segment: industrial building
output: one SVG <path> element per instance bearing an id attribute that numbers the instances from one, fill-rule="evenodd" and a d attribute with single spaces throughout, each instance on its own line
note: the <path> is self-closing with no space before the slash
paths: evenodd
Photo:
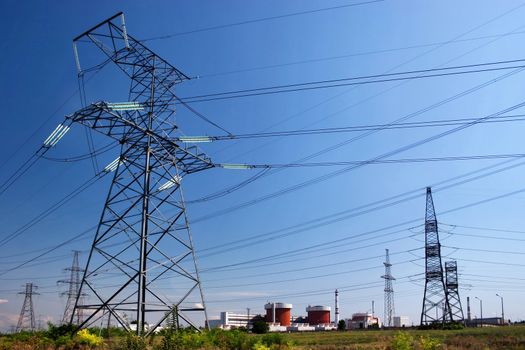
<path id="1" fill-rule="evenodd" d="M 331 318 L 330 317 L 331 307 L 327 306 L 321 306 L 317 305 L 319 306 L 309 306 L 305 309 L 308 315 L 307 319 L 309 324 L 311 325 L 330 324 L 331 322 L 330 323 Z"/>
<path id="2" fill-rule="evenodd" d="M 220 319 L 210 319 L 209 324 L 210 328 L 221 328 L 226 330 L 238 328 L 243 327 L 248 329 L 252 327 L 254 322 L 264 320 L 264 317 L 260 315 L 250 315 L 246 313 L 220 312 Z"/>
<path id="3" fill-rule="evenodd" d="M 291 325 L 291 314 L 292 304 L 282 303 L 267 303 L 264 307 L 266 311 L 266 322 L 276 325 L 287 327 Z"/>
<path id="4" fill-rule="evenodd" d="M 380 327 L 381 325 L 378 318 L 369 313 L 354 313 L 351 319 L 345 319 L 346 329 L 350 330 L 355 329 L 365 329 L 375 327 Z"/>
<path id="5" fill-rule="evenodd" d="M 409 327 L 411 326 L 409 317 L 407 316 L 394 316 L 393 319 L 393 326 L 396 327 Z"/>

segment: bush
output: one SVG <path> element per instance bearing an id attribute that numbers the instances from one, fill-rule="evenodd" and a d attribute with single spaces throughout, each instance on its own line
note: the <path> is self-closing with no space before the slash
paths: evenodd
<path id="1" fill-rule="evenodd" d="M 115 350 L 145 350 L 148 348 L 144 339 L 136 335 L 127 333 L 129 334 L 122 340 L 118 343 L 114 349 Z"/>
<path id="2" fill-rule="evenodd" d="M 48 322 L 48 330 L 44 332 L 44 336 L 50 339 L 55 340 L 56 340 L 62 337 L 67 337 L 71 338 L 74 334 L 77 328 L 75 325 L 68 324 L 57 326 L 53 325 L 52 323 Z"/>
<path id="3" fill-rule="evenodd" d="M 413 337 L 409 334 L 405 332 L 398 332 L 395 336 L 392 342 L 391 346 L 393 350 L 412 350 L 414 341 Z"/>
<path id="4" fill-rule="evenodd" d="M 103 344 L 103 338 L 98 336 L 95 334 L 90 333 L 88 329 L 83 329 L 79 331 L 78 331 L 76 335 L 75 339 L 78 343 L 82 345 L 86 345 L 90 347 L 97 347 Z"/>
<path id="5" fill-rule="evenodd" d="M 269 330 L 269 326 L 266 322 L 262 321 L 255 321 L 252 327 L 252 332 L 258 334 L 264 334 L 268 332 Z"/>
<path id="6" fill-rule="evenodd" d="M 346 324 L 344 320 L 340 320 L 337 325 L 337 329 L 338 331 L 342 331 L 346 330 Z"/>
<path id="7" fill-rule="evenodd" d="M 419 338 L 419 342 L 420 348 L 422 350 L 439 350 L 443 348 L 441 342 L 437 339 L 423 336 Z"/>

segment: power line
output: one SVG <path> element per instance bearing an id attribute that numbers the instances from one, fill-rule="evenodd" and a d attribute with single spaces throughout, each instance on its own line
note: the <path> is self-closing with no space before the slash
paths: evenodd
<path id="1" fill-rule="evenodd" d="M 342 161 L 328 162 L 306 163 L 294 163 L 272 164 L 241 164 L 241 166 L 252 169 L 261 168 L 273 169 L 286 168 L 318 167 L 328 167 L 339 166 L 369 164 L 389 164 L 412 163 L 442 162 L 457 161 L 482 160 L 507 159 L 512 158 L 524 158 L 525 154 L 510 154 L 488 155 L 455 156 L 441 157 L 414 158 L 394 159 L 388 159 L 373 161 L 361 160 L 357 161 Z M 219 167 L 226 167 L 230 164 L 218 164 Z"/>
<path id="2" fill-rule="evenodd" d="M 213 136 L 179 137 L 178 140 L 182 142 L 192 142 L 192 138 L 208 142 L 217 141 L 245 139 L 275 137 L 299 136 L 310 135 L 317 135 L 337 133 L 359 132 L 364 131 L 389 130 L 435 127 L 451 126 L 456 125 L 461 125 L 475 120 L 478 118 L 457 118 L 455 119 L 445 119 L 422 121 L 399 123 L 361 125 L 341 127 L 289 130 L 269 132 L 239 134 L 224 136 Z M 483 121 L 482 123 L 497 123 L 525 121 L 525 114 L 515 114 L 513 115 L 506 115 Z"/>
<path id="3" fill-rule="evenodd" d="M 226 24 L 219 25 L 196 29 L 191 30 L 182 32 L 143 39 L 141 42 L 144 42 L 156 40 L 173 38 L 173 37 L 203 32 L 210 31 L 249 24 L 286 18 L 304 15 L 335 10 L 376 3 L 386 1 L 384 0 L 372 0 L 354 3 L 337 6 L 328 7 L 291 13 L 280 15 L 266 17 L 248 20 Z"/>
<path id="4" fill-rule="evenodd" d="M 203 249 L 199 250 L 199 253 L 212 250 L 218 250 L 222 253 L 232 249 L 223 249 L 237 243 L 236 249 L 249 246 L 255 243 L 262 243 L 282 237 L 303 232 L 337 222 L 385 208 L 418 198 L 422 196 L 422 189 L 418 188 L 413 190 L 405 192 L 386 198 L 335 213 L 316 218 L 283 228 L 257 235 L 246 235 L 249 237 L 238 240 L 224 243 Z M 509 160 L 485 167 L 432 184 L 435 193 L 441 191 L 505 171 L 524 165 L 525 161 L 517 164 L 511 164 L 499 169 L 497 168 L 510 162 Z M 200 257 L 218 254 L 216 253 L 210 253 Z M 472 174 L 477 176 L 469 178 Z M 489 170 L 489 172 L 481 173 Z M 475 174 L 482 173 L 478 175 Z"/>
<path id="5" fill-rule="evenodd" d="M 200 222 L 250 206 L 254 205 L 267 200 L 272 199 L 311 185 L 319 183 L 369 164 L 369 162 L 381 160 L 417 147 L 463 130 L 467 128 L 475 125 L 482 121 L 506 114 L 525 106 L 525 101 L 499 111 L 477 119 L 473 121 L 423 139 L 387 152 L 372 158 L 364 163 L 348 166 L 342 169 L 331 172 L 299 183 L 261 197 L 219 210 L 193 220 L 194 223 Z M 502 76 L 497 79 L 502 79 Z M 517 71 L 511 73 L 515 74 Z M 406 117 L 400 119 L 406 119 Z"/>
<path id="6" fill-rule="evenodd" d="M 185 104 L 237 98 L 303 91 L 340 87 L 399 81 L 450 76 L 497 71 L 511 69 L 523 68 L 524 64 L 516 64 L 525 62 L 524 58 L 515 60 L 501 61 L 458 66 L 426 69 L 394 73 L 387 73 L 363 76 L 313 81 L 300 83 L 277 85 L 257 88 L 228 91 L 195 96 L 181 97 Z M 422 73 L 438 72 L 478 67 L 483 67 L 511 63 L 515 65 L 510 66 L 467 70 L 455 72 L 448 72 L 432 74 L 424 74 Z"/>
<path id="7" fill-rule="evenodd" d="M 418 44 L 399 47 L 372 50 L 332 56 L 315 58 L 290 62 L 279 63 L 262 66 L 250 67 L 227 71 L 206 74 L 202 74 L 198 76 L 199 79 L 243 73 L 291 66 L 298 65 L 321 62 L 329 61 L 348 58 L 400 51 L 437 46 L 446 44 L 468 42 L 486 39 L 500 38 L 515 35 L 525 34 L 525 31 L 517 31 L 515 32 L 511 32 L 489 35 L 475 37 L 464 39 Z"/>

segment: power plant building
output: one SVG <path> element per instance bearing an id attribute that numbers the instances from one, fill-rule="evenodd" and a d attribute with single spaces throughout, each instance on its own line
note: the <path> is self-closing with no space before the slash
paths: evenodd
<path id="1" fill-rule="evenodd" d="M 287 327 L 291 325 L 291 314 L 292 304 L 282 303 L 267 303 L 264 307 L 266 311 L 266 315 L 265 319 L 267 323 L 277 324 L 277 323 L 281 326 Z"/>
<path id="2" fill-rule="evenodd" d="M 393 319 L 393 323 L 394 327 L 409 327 L 411 326 L 409 317 L 407 316 L 394 316 Z"/>
<path id="3" fill-rule="evenodd" d="M 328 306 L 309 306 L 305 309 L 308 315 L 307 320 L 308 318 L 308 323 L 311 325 L 330 324 L 330 316 L 331 308 Z"/>

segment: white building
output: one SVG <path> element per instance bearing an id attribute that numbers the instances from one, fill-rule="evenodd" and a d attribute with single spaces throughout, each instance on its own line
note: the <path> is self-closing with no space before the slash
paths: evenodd
<path id="1" fill-rule="evenodd" d="M 243 327 L 247 328 L 253 326 L 254 319 L 255 315 L 248 315 L 247 313 L 241 314 L 229 312 L 220 312 L 220 319 L 210 319 L 209 322 L 210 328 L 234 329 L 235 328 Z"/>
<path id="2" fill-rule="evenodd" d="M 381 325 L 378 317 L 374 317 L 372 314 L 366 313 L 353 313 L 351 319 L 345 319 L 346 327 L 348 329 L 366 329 L 370 327 L 380 327 Z"/>
<path id="3" fill-rule="evenodd" d="M 394 316 L 393 321 L 394 328 L 395 327 L 409 327 L 411 326 L 409 317 L 407 316 Z"/>

